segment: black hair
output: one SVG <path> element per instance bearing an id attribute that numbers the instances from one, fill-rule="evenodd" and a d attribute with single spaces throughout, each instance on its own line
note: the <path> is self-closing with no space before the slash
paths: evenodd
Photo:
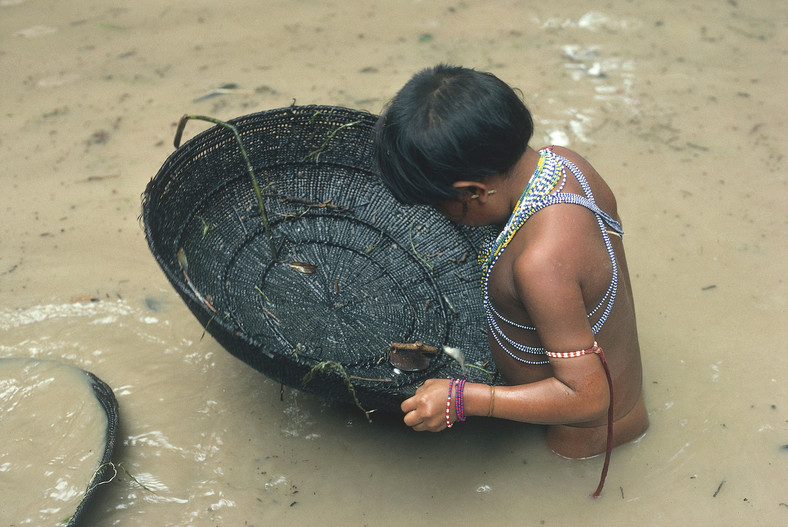
<path id="1" fill-rule="evenodd" d="M 514 90 L 492 74 L 455 66 L 440 65 L 420 71 L 412 77 L 384 110 L 376 125 L 375 152 L 378 168 L 384 182 L 398 200 L 405 203 L 433 205 L 457 197 L 459 193 L 451 184 L 461 180 L 478 181 L 491 174 L 506 174 L 522 156 L 533 133 L 532 117 L 522 100 Z"/>

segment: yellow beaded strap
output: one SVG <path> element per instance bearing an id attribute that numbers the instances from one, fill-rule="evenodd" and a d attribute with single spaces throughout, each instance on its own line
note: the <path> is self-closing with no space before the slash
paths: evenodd
<path id="1" fill-rule="evenodd" d="M 481 250 L 478 257 L 478 261 L 482 267 L 482 284 L 483 294 L 486 293 L 486 284 L 489 273 L 497 259 L 505 248 L 528 218 L 537 211 L 540 200 L 554 191 L 558 182 L 563 177 L 564 183 L 566 179 L 562 164 L 557 155 L 548 149 L 543 149 L 537 166 L 524 191 L 520 197 L 506 225 L 492 243 L 487 243 Z"/>

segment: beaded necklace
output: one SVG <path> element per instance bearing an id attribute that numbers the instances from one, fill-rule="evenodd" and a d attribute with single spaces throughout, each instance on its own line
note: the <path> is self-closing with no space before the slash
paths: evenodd
<path id="1" fill-rule="evenodd" d="M 602 314 L 591 330 L 595 335 L 605 322 L 613 306 L 617 289 L 618 275 L 614 252 L 605 228 L 606 223 L 618 234 L 623 234 L 620 224 L 597 206 L 594 202 L 590 187 L 582 173 L 572 162 L 547 149 L 543 149 L 536 169 L 503 230 L 497 237 L 487 242 L 480 253 L 479 260 L 482 267 L 481 289 L 488 324 L 492 335 L 503 350 L 519 362 L 536 365 L 549 363 L 547 359 L 531 360 L 515 354 L 513 350 L 543 357 L 547 354 L 545 348 L 524 345 L 508 337 L 498 324 L 498 319 L 511 326 L 535 332 L 534 327 L 517 323 L 502 316 L 495 308 L 489 298 L 489 278 L 493 267 L 520 227 L 538 210 L 555 203 L 571 203 L 587 207 L 595 214 L 613 266 L 613 273 L 609 287 L 597 306 L 586 316 L 590 318 L 604 306 Z M 565 167 L 568 167 L 581 185 L 586 196 L 562 193 L 566 180 Z M 561 176 L 563 176 L 560 186 L 555 190 Z"/>
<path id="2" fill-rule="evenodd" d="M 534 361 L 520 357 L 509 351 L 510 347 L 529 354 L 544 356 L 544 349 L 520 344 L 509 338 L 498 326 L 495 316 L 499 316 L 490 302 L 488 284 L 492 269 L 505 248 L 514 237 L 520 227 L 537 211 L 543 207 L 543 202 L 555 191 L 560 179 L 557 191 L 561 192 L 566 182 L 566 175 L 559 157 L 549 149 L 542 149 L 540 153 L 540 158 L 533 174 L 502 231 L 495 238 L 491 238 L 481 250 L 478 259 L 482 269 L 481 285 L 483 302 L 492 334 L 500 346 L 511 356 L 522 362 L 530 364 L 545 364 L 549 361 L 543 359 Z M 506 322 L 517 325 L 513 322 L 501 317 Z M 528 330 L 533 328 L 521 326 Z M 501 339 L 505 339 L 506 345 Z"/>
<path id="3" fill-rule="evenodd" d="M 513 212 L 503 229 L 496 238 L 485 244 L 477 259 L 482 267 L 482 282 L 483 294 L 486 298 L 486 285 L 489 273 L 503 250 L 513 238 L 519 229 L 531 215 L 538 210 L 537 205 L 539 201 L 553 192 L 559 180 L 563 177 L 559 192 L 563 187 L 566 181 L 566 176 L 558 156 L 549 149 L 542 149 L 540 153 L 540 158 L 536 168 L 525 189 L 516 204 Z"/>

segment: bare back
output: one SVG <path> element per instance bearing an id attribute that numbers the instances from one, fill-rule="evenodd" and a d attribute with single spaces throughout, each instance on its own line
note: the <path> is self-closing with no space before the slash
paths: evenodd
<path id="1" fill-rule="evenodd" d="M 618 444 L 634 439 L 644 432 L 648 424 L 642 397 L 642 372 L 633 297 L 622 239 L 614 234 L 606 236 L 600 231 L 600 224 L 593 212 L 584 207 L 569 203 L 558 203 L 539 210 L 520 228 L 490 273 L 488 288 L 496 310 L 504 318 L 517 323 L 506 328 L 509 338 L 528 346 L 579 348 L 583 343 L 572 343 L 573 331 L 562 330 L 560 335 L 548 326 L 537 327 L 535 332 L 525 328 L 537 326 L 522 298 L 520 281 L 529 281 L 523 275 L 523 264 L 561 266 L 560 280 L 570 282 L 562 285 L 568 290 L 576 289 L 578 293 L 573 301 L 583 306 L 555 306 L 559 311 L 564 308 L 567 313 L 592 312 L 609 293 L 613 266 L 617 265 L 618 278 L 614 301 L 604 323 L 595 334 L 595 339 L 604 350 L 613 380 L 615 429 L 613 443 Z M 604 451 L 604 421 L 604 417 L 594 421 L 551 426 L 548 432 L 549 445 L 559 453 L 572 457 L 584 457 Z M 513 385 L 535 382 L 554 376 L 552 364 L 530 364 L 515 356 L 491 332 L 490 343 L 495 361 L 508 383 Z M 597 206 L 615 220 L 620 221 L 613 192 L 592 166 L 577 154 L 565 148 L 553 147 L 553 151 L 576 165 L 585 177 Z M 569 175 L 561 192 L 583 195 L 584 191 L 577 179 Z M 592 321 L 576 320 L 577 335 L 589 332 Z M 543 298 L 542 303 L 556 302 L 555 298 Z M 581 327 L 585 322 L 587 331 Z"/>

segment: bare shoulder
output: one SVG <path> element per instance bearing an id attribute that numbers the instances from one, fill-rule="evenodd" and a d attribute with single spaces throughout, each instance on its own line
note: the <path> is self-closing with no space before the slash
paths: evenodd
<path id="1" fill-rule="evenodd" d="M 589 229 L 583 225 L 587 221 L 579 207 L 547 207 L 533 216 L 525 226 L 522 239 L 516 241 L 522 243 L 513 262 L 512 271 L 520 286 L 532 291 L 547 292 L 567 284 L 577 284 L 580 279 L 580 274 L 585 265 L 578 257 L 577 247 L 586 245 Z"/>
<path id="2" fill-rule="evenodd" d="M 569 160 L 577 166 L 586 178 L 591 186 L 593 194 L 599 206 L 618 220 L 618 215 L 616 198 L 611 188 L 592 164 L 580 154 L 568 148 L 557 146 L 551 147 L 555 153 Z M 576 188 L 573 192 L 579 192 Z"/>
<path id="3" fill-rule="evenodd" d="M 575 151 L 565 147 L 559 146 L 552 146 L 551 150 L 557 154 L 568 159 L 577 165 L 582 169 L 587 168 L 596 173 L 596 171 L 587 159 L 586 159 L 580 154 Z"/>

